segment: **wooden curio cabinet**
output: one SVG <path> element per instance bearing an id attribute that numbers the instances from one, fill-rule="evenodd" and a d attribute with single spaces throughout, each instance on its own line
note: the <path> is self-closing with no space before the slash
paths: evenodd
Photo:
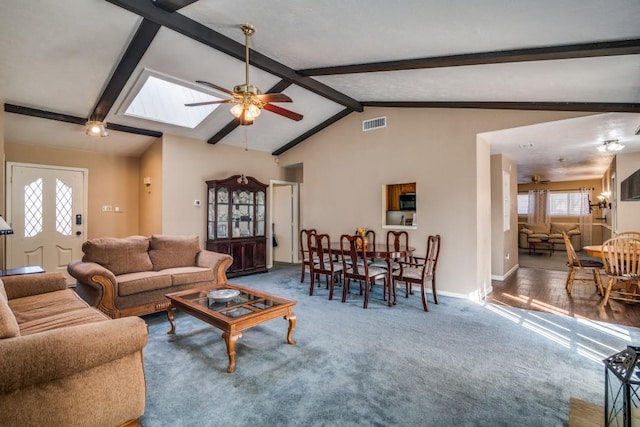
<path id="1" fill-rule="evenodd" d="M 231 277 L 267 271 L 266 264 L 266 186 L 252 177 L 245 177 L 241 175 L 236 175 L 225 179 L 207 181 L 208 190 L 207 203 L 207 250 L 230 254 L 233 258 L 233 263 L 227 272 L 227 276 Z"/>

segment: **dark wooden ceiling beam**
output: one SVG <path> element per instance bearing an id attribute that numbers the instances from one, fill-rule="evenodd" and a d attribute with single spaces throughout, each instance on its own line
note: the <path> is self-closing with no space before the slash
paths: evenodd
<path id="1" fill-rule="evenodd" d="M 578 102 L 433 102 L 372 101 L 361 103 L 366 107 L 386 107 L 409 108 L 462 108 L 485 109 L 539 110 L 558 111 L 608 112 L 623 112 L 640 113 L 640 104 L 636 103 L 600 103 Z"/>
<path id="2" fill-rule="evenodd" d="M 276 156 L 280 155 L 299 144 L 310 137 L 321 131 L 340 120 L 348 115 L 353 112 L 352 110 L 347 108 L 338 113 L 301 135 L 273 152 L 272 151 L 272 155 Z"/>
<path id="3" fill-rule="evenodd" d="M 46 119 L 64 122 L 78 125 L 85 126 L 89 119 L 81 117 L 31 108 L 12 104 L 5 104 L 4 107 L 5 112 Z M 160 132 L 117 124 L 112 122 L 106 124 L 106 129 L 153 137 L 160 137 L 164 134 Z"/>
<path id="4" fill-rule="evenodd" d="M 379 72 L 448 67 L 533 61 L 555 60 L 609 56 L 640 54 L 640 39 L 625 40 L 554 46 L 496 51 L 413 59 L 349 65 L 326 67 L 298 70 L 299 74 L 303 76 L 312 76 Z"/>
<path id="5" fill-rule="evenodd" d="M 128 0 L 106 0 L 111 3 L 193 39 L 240 60 L 245 61 L 245 46 L 189 18 L 178 13 L 171 13 L 154 6 L 151 1 Z M 252 65 L 280 78 L 291 82 L 301 87 L 349 108 L 355 111 L 363 111 L 362 105 L 356 100 L 320 82 L 310 78 L 301 76 L 294 70 L 258 52 L 251 50 L 250 61 Z"/>
<path id="6" fill-rule="evenodd" d="M 208 140 L 207 143 L 212 144 L 216 144 L 229 134 L 241 124 L 238 118 L 234 118 L 222 129 L 219 131 Z M 266 93 L 279 93 L 283 91 L 293 83 L 283 80 L 281 80 Z"/>
<path id="7" fill-rule="evenodd" d="M 125 52 L 98 101 L 90 117 L 94 120 L 104 121 L 107 115 L 112 108 L 117 98 L 130 78 L 141 59 L 153 40 L 160 28 L 160 24 L 144 19 L 143 19 L 135 34 Z"/>

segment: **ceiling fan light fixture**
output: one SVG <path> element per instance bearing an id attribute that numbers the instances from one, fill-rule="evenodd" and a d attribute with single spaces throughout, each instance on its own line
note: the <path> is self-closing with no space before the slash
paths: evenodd
<path id="1" fill-rule="evenodd" d="M 620 144 L 618 139 L 613 139 L 612 140 L 608 140 L 604 141 L 602 145 L 598 147 L 598 151 L 603 152 L 617 152 L 623 149 L 624 145 Z"/>
<path id="2" fill-rule="evenodd" d="M 102 121 L 90 120 L 86 124 L 86 135 L 97 137 L 106 137 L 110 135 L 106 129 L 106 125 Z"/>
<path id="3" fill-rule="evenodd" d="M 251 103 L 241 103 L 233 106 L 230 111 L 236 118 L 240 118 L 244 113 L 243 120 L 245 122 L 251 122 L 257 117 L 261 114 L 261 110 L 255 105 Z"/>

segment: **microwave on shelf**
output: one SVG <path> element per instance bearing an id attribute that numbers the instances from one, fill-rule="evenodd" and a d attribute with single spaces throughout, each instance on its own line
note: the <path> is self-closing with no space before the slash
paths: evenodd
<path id="1" fill-rule="evenodd" d="M 404 193 L 399 196 L 399 209 L 402 210 L 412 210 L 412 211 L 416 210 L 416 194 L 414 193 Z"/>

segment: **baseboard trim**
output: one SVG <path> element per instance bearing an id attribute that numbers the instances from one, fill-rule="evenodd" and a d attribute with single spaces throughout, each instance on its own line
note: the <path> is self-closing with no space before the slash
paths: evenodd
<path id="1" fill-rule="evenodd" d="M 491 279 L 494 280 L 498 281 L 502 281 L 506 280 L 509 276 L 516 272 L 519 268 L 519 264 L 516 264 L 515 266 L 510 269 L 507 273 L 501 276 L 495 275 L 491 275 Z"/>

